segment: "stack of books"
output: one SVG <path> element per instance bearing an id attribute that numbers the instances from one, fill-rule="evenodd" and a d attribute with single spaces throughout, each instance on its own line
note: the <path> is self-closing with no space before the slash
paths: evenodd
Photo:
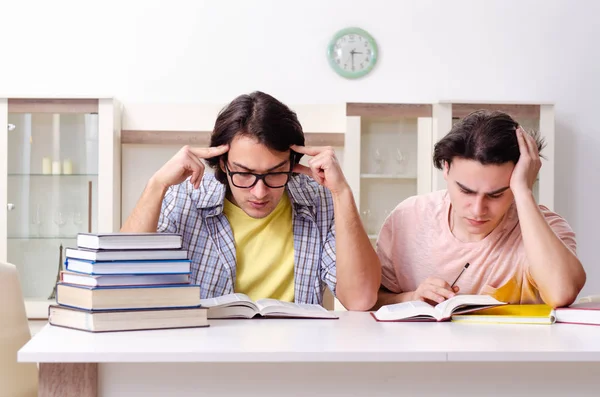
<path id="1" fill-rule="evenodd" d="M 140 234 L 124 233 L 97 234 L 81 233 L 77 235 L 77 248 L 66 248 L 66 266 L 56 287 L 56 304 L 49 307 L 49 324 L 94 332 L 197 327 L 208 326 L 206 309 L 200 305 L 200 287 L 190 283 L 190 263 L 180 235 L 164 233 L 144 233 Z"/>

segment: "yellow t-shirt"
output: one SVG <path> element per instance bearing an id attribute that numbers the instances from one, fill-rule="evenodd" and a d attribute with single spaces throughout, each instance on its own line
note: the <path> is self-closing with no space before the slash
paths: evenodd
<path id="1" fill-rule="evenodd" d="M 290 302 L 294 302 L 294 257 L 292 215 L 292 206 L 287 194 L 283 194 L 282 199 L 273 212 L 263 219 L 256 219 L 249 216 L 241 209 L 226 199 L 223 211 L 228 219 L 232 229 L 236 248 L 236 273 L 235 292 L 247 294 L 251 299 L 271 298 Z"/>

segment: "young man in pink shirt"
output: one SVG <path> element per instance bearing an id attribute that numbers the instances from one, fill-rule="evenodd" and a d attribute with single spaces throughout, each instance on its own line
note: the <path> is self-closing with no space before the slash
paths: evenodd
<path id="1" fill-rule="evenodd" d="M 443 170 L 448 189 L 410 198 L 398 205 L 384 223 L 377 242 L 377 251 L 382 265 L 382 283 L 376 307 L 405 301 L 420 300 L 436 304 L 457 294 L 488 294 L 508 303 L 545 303 L 554 307 L 569 305 L 575 300 L 586 280 L 585 272 L 576 255 L 575 235 L 566 220 L 535 202 L 532 189 L 541 165 L 540 152 L 544 145 L 541 139 L 526 132 L 507 113 L 479 111 L 471 114 L 456 124 L 448 134 L 435 145 L 433 162 L 437 168 Z M 452 283 L 468 262 L 468 266 L 453 288 Z"/>

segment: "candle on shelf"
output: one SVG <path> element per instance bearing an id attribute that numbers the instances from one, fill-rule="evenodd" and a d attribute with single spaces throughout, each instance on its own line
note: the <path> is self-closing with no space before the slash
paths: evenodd
<path id="1" fill-rule="evenodd" d="M 73 173 L 72 167 L 72 163 L 70 159 L 65 159 L 63 162 L 63 174 L 65 174 L 69 175 Z"/>
<path id="2" fill-rule="evenodd" d="M 50 157 L 43 157 L 42 162 L 42 174 L 51 174 L 52 172 L 51 165 L 51 161 Z"/>
<path id="3" fill-rule="evenodd" d="M 52 164 L 52 174 L 55 175 L 60 175 L 61 173 L 61 165 L 60 161 L 53 161 Z"/>

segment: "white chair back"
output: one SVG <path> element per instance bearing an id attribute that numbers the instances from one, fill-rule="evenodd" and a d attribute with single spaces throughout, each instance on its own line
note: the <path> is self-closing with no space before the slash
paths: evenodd
<path id="1" fill-rule="evenodd" d="M 21 289 L 16 268 L 12 265 L 0 262 L 0 397 L 30 397 L 37 396 L 38 386 L 38 373 L 36 363 L 17 363 L 17 353 L 20 348 L 29 341 L 31 337 Z"/>

